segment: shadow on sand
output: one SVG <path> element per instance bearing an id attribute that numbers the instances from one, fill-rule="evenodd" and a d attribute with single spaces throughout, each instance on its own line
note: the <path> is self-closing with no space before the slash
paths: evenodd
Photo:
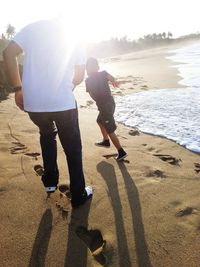
<path id="1" fill-rule="evenodd" d="M 49 242 L 51 234 L 52 228 L 52 222 L 53 218 L 52 213 L 50 209 L 47 209 L 44 213 L 41 219 L 39 227 L 36 235 L 34 244 L 32 249 L 32 253 L 30 259 L 28 267 L 44 267 L 45 265 L 45 260 L 47 252 Z"/>
<path id="2" fill-rule="evenodd" d="M 76 267 L 87 267 L 87 255 L 88 249 L 86 245 L 80 240 L 76 233 L 78 227 L 82 226 L 80 227 L 88 228 L 88 217 L 90 208 L 91 200 L 88 200 L 84 205 L 77 209 L 72 209 L 71 218 L 70 223 L 68 227 L 68 235 L 67 250 L 65 258 L 65 262 L 64 267 L 70 267 L 74 266 L 74 262 Z"/>
<path id="3" fill-rule="evenodd" d="M 116 227 L 116 232 L 118 245 L 119 261 L 119 267 L 125 267 L 123 266 L 129 267 L 133 266 L 131 262 L 130 254 L 129 253 L 126 235 L 124 223 L 122 213 L 122 209 L 121 202 L 118 190 L 117 179 L 114 169 L 113 165 L 110 164 L 102 160 L 97 166 L 97 171 L 101 174 L 107 185 L 111 202 L 113 209 Z M 148 250 L 145 238 L 144 227 L 142 222 L 142 218 L 141 209 L 138 190 L 124 163 L 120 162 L 118 165 L 123 177 L 130 207 L 133 227 L 133 231 L 137 258 L 138 267 L 152 267 L 148 253 Z"/>

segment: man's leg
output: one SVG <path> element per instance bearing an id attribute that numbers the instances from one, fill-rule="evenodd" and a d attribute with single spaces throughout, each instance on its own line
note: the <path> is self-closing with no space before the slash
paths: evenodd
<path id="1" fill-rule="evenodd" d="M 57 130 L 53 121 L 51 117 L 51 113 L 29 113 L 29 116 L 34 123 L 35 124 L 39 127 L 40 135 L 40 142 L 42 153 L 44 172 L 42 176 L 42 180 L 45 187 L 56 187 L 58 183 L 59 175 L 59 173 L 57 165 L 57 147 L 56 138 Z"/>
<path id="2" fill-rule="evenodd" d="M 58 134 L 62 145 L 66 155 L 68 166 L 70 178 L 70 190 L 72 197 L 72 205 L 81 204 L 85 199 L 85 195 L 87 196 L 85 189 L 85 181 L 83 172 L 82 159 L 82 147 L 79 127 L 78 118 L 78 111 L 75 109 L 66 111 L 60 112 L 55 113 L 55 120 L 58 131 Z"/>

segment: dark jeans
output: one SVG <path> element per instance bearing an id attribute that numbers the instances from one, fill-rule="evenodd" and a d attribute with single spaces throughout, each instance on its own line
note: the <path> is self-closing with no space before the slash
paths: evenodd
<path id="1" fill-rule="evenodd" d="M 29 112 L 29 116 L 34 123 L 39 127 L 40 135 L 40 141 L 42 153 L 44 169 L 44 174 L 42 177 L 42 179 L 44 186 L 57 186 L 59 178 L 59 173 L 57 165 L 57 149 L 56 136 L 58 132 L 58 135 L 65 153 L 68 165 L 69 174 L 70 178 L 70 190 L 72 197 L 72 202 L 81 200 L 82 196 L 85 191 L 85 183 L 82 164 L 82 149 L 80 133 L 78 119 L 78 112 L 76 108 L 71 110 L 56 112 Z"/>

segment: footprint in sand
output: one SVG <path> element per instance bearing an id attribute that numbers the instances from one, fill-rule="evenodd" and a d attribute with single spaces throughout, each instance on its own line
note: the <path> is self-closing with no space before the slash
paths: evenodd
<path id="1" fill-rule="evenodd" d="M 175 165 L 180 166 L 181 159 L 177 159 L 174 157 L 169 155 L 161 154 L 152 154 L 155 156 L 159 158 L 163 161 L 165 161 L 172 165 Z"/>
<path id="2" fill-rule="evenodd" d="M 12 154 L 17 154 L 24 153 L 27 149 L 27 147 L 23 144 L 19 142 L 13 142 L 11 143 L 15 145 L 14 146 L 10 148 L 11 155 Z"/>
<path id="3" fill-rule="evenodd" d="M 137 129 L 133 129 L 129 131 L 128 134 L 132 136 L 139 136 L 140 134 L 140 133 Z"/>
<path id="4" fill-rule="evenodd" d="M 196 173 L 199 173 L 200 171 L 200 163 L 194 163 L 195 169 L 194 169 Z"/>
<path id="5" fill-rule="evenodd" d="M 0 194 L 2 194 L 6 192 L 8 190 L 4 187 L 0 187 Z"/>
<path id="6" fill-rule="evenodd" d="M 96 261 L 102 265 L 104 265 L 106 262 L 106 258 L 104 254 L 103 255 L 103 250 L 106 244 L 106 241 L 104 240 L 100 231 L 96 229 L 94 230 L 89 230 L 86 228 L 82 226 L 80 226 L 76 228 L 76 233 L 78 237 L 82 240 L 91 252 Z"/>
<path id="7" fill-rule="evenodd" d="M 53 193 L 47 193 L 46 202 L 49 205 L 55 206 L 59 213 L 63 220 L 67 220 L 69 213 L 69 212 L 71 209 L 70 201 L 65 197 L 67 196 L 63 194 L 59 189 L 59 186 L 57 190 Z"/>
<path id="8" fill-rule="evenodd" d="M 37 176 L 42 176 L 44 174 L 44 170 L 42 166 L 40 165 L 35 165 L 34 168 L 35 171 Z"/>
<path id="9" fill-rule="evenodd" d="M 150 151 L 150 152 L 155 150 L 155 148 L 151 146 L 152 147 L 148 147 L 147 150 Z"/>
<path id="10" fill-rule="evenodd" d="M 176 212 L 176 217 L 182 217 L 187 215 L 191 215 L 193 213 L 194 209 L 191 207 L 186 207 L 186 208 L 179 210 L 181 211 Z"/>
<path id="11" fill-rule="evenodd" d="M 78 107 L 83 108 L 90 108 L 93 104 L 94 102 L 92 100 L 88 100 L 87 102 L 86 100 L 86 105 L 81 105 Z"/>
<path id="12" fill-rule="evenodd" d="M 147 90 L 148 88 L 148 86 L 146 85 L 142 85 L 141 88 L 143 90 Z"/>
<path id="13" fill-rule="evenodd" d="M 178 206 L 182 203 L 180 201 L 176 200 L 174 201 L 173 201 L 170 203 L 174 206 Z"/>
<path id="14" fill-rule="evenodd" d="M 40 153 L 36 152 L 31 152 L 33 153 L 25 153 L 24 155 L 32 157 L 36 160 L 38 159 L 38 156 L 40 156 Z"/>
<path id="15" fill-rule="evenodd" d="M 56 202 L 56 206 L 60 213 L 61 213 L 63 220 L 66 220 L 68 216 L 69 211 L 65 208 L 61 206 L 58 202 Z"/>
<path id="16" fill-rule="evenodd" d="M 38 158 L 39 155 L 40 157 L 40 153 L 36 152 L 29 153 L 25 151 L 27 151 L 27 147 L 23 144 L 18 141 L 16 142 L 12 142 L 12 143 L 14 146 L 10 148 L 11 155 L 12 154 L 22 154 L 22 153 L 27 156 L 33 157 L 36 161 Z"/>
<path id="17" fill-rule="evenodd" d="M 67 198 L 71 199 L 71 195 L 69 186 L 66 184 L 61 184 L 58 186 L 58 190 L 63 194 L 66 196 L 67 196 Z"/>
<path id="18" fill-rule="evenodd" d="M 127 79 L 126 81 L 126 78 L 122 78 L 122 80 L 119 80 L 120 85 L 123 84 L 132 83 L 133 81 L 134 80 L 129 80 Z"/>
<path id="19" fill-rule="evenodd" d="M 146 177 L 153 177 L 162 178 L 166 178 L 167 177 L 163 171 L 159 170 L 153 170 L 155 171 L 151 171 L 147 172 Z"/>

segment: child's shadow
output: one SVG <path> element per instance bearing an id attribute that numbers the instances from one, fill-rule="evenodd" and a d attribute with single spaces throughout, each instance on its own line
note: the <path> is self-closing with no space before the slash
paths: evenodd
<path id="1" fill-rule="evenodd" d="M 121 171 L 124 181 L 129 203 L 133 225 L 133 237 L 135 241 L 135 245 L 136 249 L 138 266 L 141 267 L 151 267 L 150 257 L 149 259 L 147 244 L 145 238 L 144 228 L 142 220 L 141 208 L 140 204 L 139 195 L 137 188 L 124 163 L 119 161 L 118 165 Z M 118 243 L 118 249 L 120 261 L 120 267 L 125 266 L 127 267 L 132 266 L 131 264 L 126 237 L 124 226 L 123 218 L 121 210 L 122 209 L 117 184 L 117 178 L 114 170 L 114 166 L 104 161 L 102 161 L 97 165 L 97 169 L 101 174 L 107 185 L 115 218 Z M 122 261 L 126 257 L 126 262 Z"/>

